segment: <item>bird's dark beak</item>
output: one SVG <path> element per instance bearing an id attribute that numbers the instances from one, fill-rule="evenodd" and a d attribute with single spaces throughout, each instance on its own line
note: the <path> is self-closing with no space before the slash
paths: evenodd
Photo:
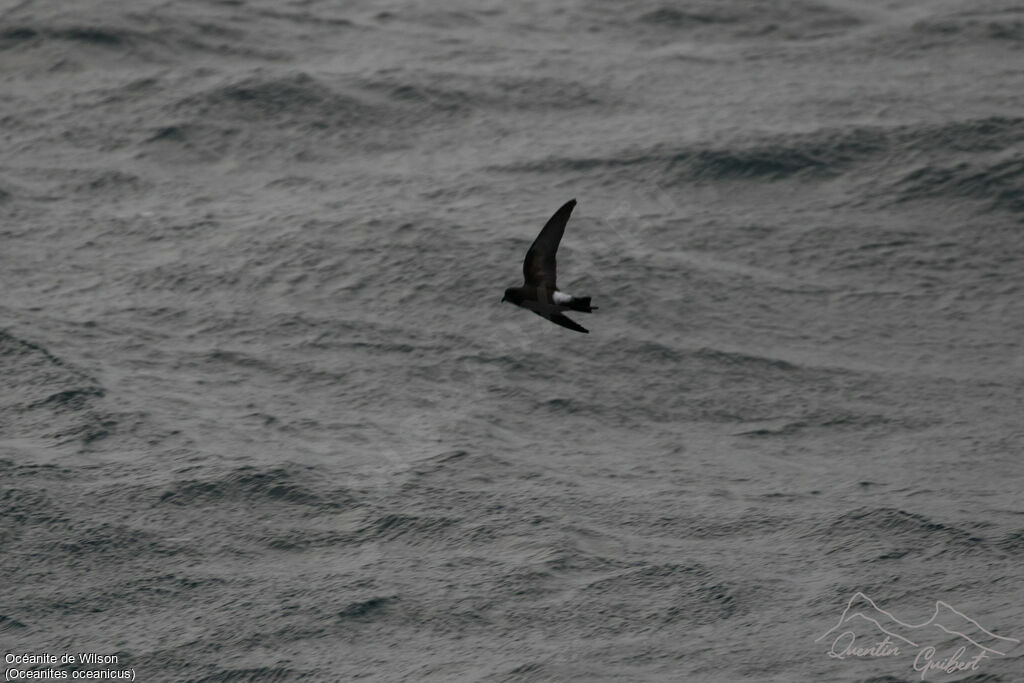
<path id="1" fill-rule="evenodd" d="M 503 295 L 501 302 L 503 302 L 507 301 L 507 296 Z"/>

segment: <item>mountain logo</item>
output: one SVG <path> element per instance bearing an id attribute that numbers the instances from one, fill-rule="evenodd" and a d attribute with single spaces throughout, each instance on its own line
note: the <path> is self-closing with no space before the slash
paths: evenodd
<path id="1" fill-rule="evenodd" d="M 936 601 L 932 616 L 920 623 L 906 622 L 880 607 L 864 593 L 858 591 L 848 602 L 837 623 L 817 638 L 815 642 L 826 642 L 831 645 L 826 655 L 835 659 L 895 657 L 914 652 L 913 669 L 921 673 L 922 681 L 929 672 L 953 673 L 978 669 L 982 660 L 1005 656 L 1022 641 L 1015 638 L 997 635 L 945 602 Z M 939 646 L 951 650 L 949 656 L 939 656 Z M 863 644 L 866 639 L 870 645 Z"/>

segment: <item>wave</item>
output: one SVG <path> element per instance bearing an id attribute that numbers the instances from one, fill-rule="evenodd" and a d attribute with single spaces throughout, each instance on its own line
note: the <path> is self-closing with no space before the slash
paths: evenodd
<path id="1" fill-rule="evenodd" d="M 56 356 L 39 344 L 18 337 L 0 330 L 0 357 L 4 357 L 9 369 L 6 376 L 4 397 L 0 399 L 0 421 L 5 422 L 5 431 L 23 438 L 43 439 L 61 444 L 77 444 L 86 446 L 110 436 L 117 427 L 121 416 L 105 409 L 102 400 L 106 395 L 105 389 L 91 376 Z"/>
<path id="2" fill-rule="evenodd" d="M 1004 537 L 997 542 L 998 547 L 1005 552 L 1014 555 L 1024 555 L 1024 528 L 1018 530 L 1006 533 Z"/>
<path id="3" fill-rule="evenodd" d="M 110 197 L 122 197 L 140 194 L 148 192 L 153 188 L 153 183 L 138 175 L 117 170 L 89 170 L 81 173 L 81 177 L 67 187 L 68 192 L 75 194 L 104 195 Z"/>
<path id="4" fill-rule="evenodd" d="M 432 540 L 443 540 L 450 537 L 453 531 L 457 529 L 460 520 L 443 516 L 413 515 L 398 513 L 388 513 L 375 518 L 367 525 L 360 529 L 359 534 L 363 539 L 370 540 L 392 541 L 402 537 L 407 543 L 417 544 Z"/>
<path id="5" fill-rule="evenodd" d="M 987 540 L 955 526 L 934 521 L 924 515 L 890 507 L 865 507 L 838 515 L 829 523 L 819 526 L 812 535 L 821 539 L 825 544 L 835 543 L 832 552 L 845 552 L 860 555 L 862 562 L 897 559 L 910 555 L 934 555 L 989 552 L 993 549 Z"/>
<path id="6" fill-rule="evenodd" d="M 787 420 L 777 421 L 769 426 L 764 426 L 751 430 L 737 433 L 736 436 L 755 437 L 768 437 L 791 436 L 802 434 L 815 430 L 827 430 L 831 432 L 845 430 L 854 431 L 863 434 L 869 430 L 878 429 L 887 430 L 896 425 L 906 428 L 914 428 L 922 426 L 917 422 L 910 422 L 891 416 L 880 414 L 861 414 L 836 410 L 818 411 L 805 416 L 798 420 Z"/>
<path id="7" fill-rule="evenodd" d="M 597 156 L 553 156 L 489 166 L 489 170 L 499 173 L 556 175 L 562 177 L 580 176 L 615 183 L 629 182 L 664 188 L 691 184 L 711 186 L 725 182 L 748 184 L 799 183 L 800 189 L 843 176 L 868 180 L 855 186 L 856 197 L 884 205 L 894 201 L 980 199 L 989 201 L 992 208 L 1020 213 L 1024 208 L 1024 157 L 1017 155 L 1007 158 L 1004 151 L 1024 143 L 1024 119 L 1013 117 L 989 117 L 938 124 L 911 124 L 895 126 L 861 126 L 822 129 L 803 133 L 766 133 L 713 148 L 699 143 L 672 146 L 663 144 L 640 150 L 628 149 Z"/>
<path id="8" fill-rule="evenodd" d="M 325 139 L 347 147 L 373 150 L 402 149 L 416 143 L 418 132 L 425 128 L 446 129 L 480 111 L 576 109 L 610 104 L 613 96 L 581 83 L 546 77 L 497 76 L 487 77 L 406 69 L 394 75 L 355 76 L 340 74 L 313 74 L 302 71 L 257 70 L 245 76 L 203 87 L 161 106 L 167 120 L 149 128 L 141 142 L 142 154 L 173 162 L 208 162 L 229 154 L 255 156 L 284 153 L 310 160 L 320 154 Z M 130 91 L 116 89 L 103 95 L 107 104 L 150 95 L 155 84 L 134 82 Z"/>
<path id="9" fill-rule="evenodd" d="M 269 666 L 242 668 L 235 668 L 218 666 L 215 673 L 191 678 L 194 683 L 278 683 L 290 680 L 299 680 L 310 677 L 313 673 L 307 670 L 284 666 Z"/>
<path id="10" fill-rule="evenodd" d="M 167 64 L 209 55 L 253 59 L 265 61 L 281 61 L 287 57 L 286 53 L 259 48 L 248 33 L 225 21 L 199 20 L 157 12 L 144 14 L 127 13 L 113 18 L 94 18 L 88 21 L 80 21 L 71 13 L 48 22 L 8 20 L 8 27 L 0 31 L 0 52 L 20 53 L 25 59 L 41 68 L 78 70 L 111 66 L 119 59 L 128 58 L 137 63 Z"/>
<path id="11" fill-rule="evenodd" d="M 913 23 L 911 27 L 912 33 L 929 40 L 924 44 L 930 47 L 937 43 L 964 42 L 975 46 L 981 42 L 995 41 L 1016 44 L 1024 42 L 1024 10 L 1018 7 L 987 11 L 983 8 L 922 19 Z"/>
<path id="12" fill-rule="evenodd" d="M 27 628 L 26 624 L 14 618 L 4 615 L 0 615 L 0 632 L 11 631 L 15 631 Z"/>
<path id="13" fill-rule="evenodd" d="M 280 467 L 264 470 L 246 465 L 218 478 L 203 480 L 192 479 L 177 482 L 160 494 L 159 503 L 180 506 L 199 506 L 216 505 L 228 502 L 245 502 L 253 504 L 266 504 L 304 506 L 319 508 L 343 508 L 352 502 L 345 491 L 335 491 L 329 494 L 322 494 L 315 491 L 308 480 L 294 468 Z"/>
<path id="14" fill-rule="evenodd" d="M 283 120 L 295 123 L 304 123 L 316 127 L 340 127 L 372 121 L 381 113 L 379 109 L 349 94 L 337 91 L 322 80 L 302 71 L 278 75 L 253 75 L 237 81 L 212 87 L 179 100 L 172 108 L 175 112 L 185 112 L 199 115 L 205 120 L 228 120 L 259 124 L 276 124 Z"/>
<path id="15" fill-rule="evenodd" d="M 906 173 L 896 184 L 897 200 L 903 202 L 937 198 L 949 200 L 959 198 L 987 200 L 992 208 L 1018 213 L 1024 213 L 1024 156 L 1015 156 L 1009 159 L 955 163 L 950 165 L 926 164 Z"/>
<path id="16" fill-rule="evenodd" d="M 431 72 L 406 72 L 394 77 L 375 76 L 362 78 L 314 76 L 303 71 L 281 74 L 257 73 L 234 82 L 216 85 L 178 100 L 170 109 L 171 113 L 199 115 L 206 122 L 220 120 L 279 124 L 283 122 L 329 129 L 351 126 L 385 127 L 397 124 L 420 126 L 439 117 L 443 120 L 467 115 L 478 109 L 506 109 L 537 110 L 586 107 L 607 102 L 607 97 L 581 83 L 550 78 L 501 76 L 489 78 Z"/>
<path id="17" fill-rule="evenodd" d="M 671 563 L 657 565 L 653 564 L 615 572 L 612 576 L 591 581 L 582 588 L 576 610 L 582 616 L 594 618 L 608 596 L 614 596 L 620 606 L 617 617 L 637 624 L 648 624 L 684 623 L 696 625 L 715 623 L 748 613 L 756 607 L 762 591 L 745 580 L 736 582 L 724 577 L 721 571 L 698 563 L 689 565 Z M 672 594 L 671 601 L 662 601 L 657 597 Z M 599 623 L 601 619 L 594 619 L 592 623 Z"/>
<path id="18" fill-rule="evenodd" d="M 466 471 L 471 471 L 483 476 L 496 471 L 502 471 L 507 473 L 512 466 L 510 462 L 492 454 L 473 453 L 463 450 L 454 450 L 419 460 L 411 466 L 410 473 L 414 479 L 454 476 Z"/>
<path id="19" fill-rule="evenodd" d="M 699 2 L 657 2 L 653 7 L 641 9 L 634 16 L 632 24 L 650 28 L 669 35 L 683 32 L 708 39 L 765 39 L 808 40 L 837 35 L 861 26 L 863 22 L 860 17 L 828 3 L 800 0 L 766 3 L 749 3 L 738 0 L 715 1 L 705 0 Z"/>
<path id="20" fill-rule="evenodd" d="M 637 171 L 646 171 L 644 178 L 656 177 L 662 185 L 688 182 L 733 180 L 778 180 L 801 174 L 815 174 L 834 173 L 825 159 L 815 157 L 808 151 L 792 146 L 768 144 L 745 148 L 715 149 L 686 148 L 682 149 L 668 149 L 662 145 L 641 152 L 629 151 L 598 157 L 580 157 L 576 158 L 552 157 L 537 161 L 518 162 L 489 167 L 498 172 L 559 174 L 590 174 L 596 172 L 612 172 L 632 175 L 635 180 Z"/>
<path id="21" fill-rule="evenodd" d="M 17 196 L 21 194 L 18 188 L 14 185 L 0 178 L 0 205 L 8 202 Z"/>
<path id="22" fill-rule="evenodd" d="M 793 371 L 799 367 L 788 362 L 777 359 L 737 352 L 730 352 L 706 347 L 698 350 L 695 355 L 701 359 L 709 360 L 716 364 L 725 366 L 750 368 L 758 372 L 766 370 L 785 371 Z"/>
<path id="23" fill-rule="evenodd" d="M 159 534 L 120 524 L 104 523 L 84 529 L 77 533 L 70 534 L 56 543 L 56 550 L 75 556 L 79 559 L 86 556 L 94 556 L 100 561 L 115 560 L 127 560 L 144 554 L 173 555 L 180 552 L 180 548 L 164 544 Z"/>
<path id="24" fill-rule="evenodd" d="M 376 617 L 399 599 L 395 596 L 389 595 L 382 595 L 351 602 L 342 607 L 337 613 L 337 618 L 344 620 L 362 619 L 368 617 Z"/>
<path id="25" fill-rule="evenodd" d="M 145 37 L 143 33 L 122 27 L 87 25 L 75 25 L 62 27 L 22 25 L 9 27 L 0 32 L 0 50 L 12 48 L 20 44 L 33 43 L 37 44 L 42 41 L 51 40 L 74 42 L 111 48 L 118 48 L 137 43 Z"/>

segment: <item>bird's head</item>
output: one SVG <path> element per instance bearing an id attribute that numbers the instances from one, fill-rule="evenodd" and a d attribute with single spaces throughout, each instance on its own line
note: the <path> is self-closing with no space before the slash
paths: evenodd
<path id="1" fill-rule="evenodd" d="M 508 301 L 517 304 L 520 298 L 520 294 L 513 288 L 507 288 L 504 293 L 503 297 L 501 301 L 504 302 Z"/>

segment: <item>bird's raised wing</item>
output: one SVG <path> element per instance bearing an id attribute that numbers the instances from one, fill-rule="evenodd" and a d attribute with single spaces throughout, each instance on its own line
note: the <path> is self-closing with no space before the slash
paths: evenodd
<path id="1" fill-rule="evenodd" d="M 572 199 L 558 209 L 545 225 L 531 246 L 527 253 L 523 266 L 524 277 L 526 285 L 546 288 L 553 291 L 556 287 L 556 260 L 555 255 L 567 223 L 572 211 L 576 204 L 576 200 Z"/>

